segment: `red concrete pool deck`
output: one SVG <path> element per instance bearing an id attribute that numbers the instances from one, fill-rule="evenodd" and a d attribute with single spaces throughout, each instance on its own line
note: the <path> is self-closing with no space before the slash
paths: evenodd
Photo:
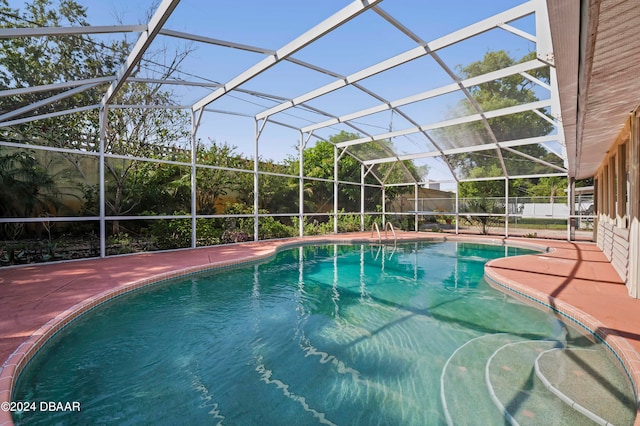
<path id="1" fill-rule="evenodd" d="M 81 313 L 119 294 L 162 280 L 211 268 L 242 263 L 272 256 L 279 249 L 300 244 L 378 242 L 369 232 L 254 242 L 168 252 L 147 253 L 58 263 L 27 265 L 0 269 L 0 359 L 3 363 L 0 372 L 0 403 L 10 401 L 11 390 L 21 369 L 49 337 Z M 521 238 L 482 237 L 432 233 L 397 232 L 398 240 L 440 240 L 477 241 L 498 244 L 534 245 L 550 250 L 540 254 L 499 259 L 489 262 L 485 268 L 486 276 L 493 285 L 539 306 L 552 309 L 596 333 L 614 349 L 625 365 L 638 389 L 640 382 L 640 300 L 631 299 L 623 282 L 595 244 Z M 9 412 L 0 410 L 0 426 L 12 424 Z"/>

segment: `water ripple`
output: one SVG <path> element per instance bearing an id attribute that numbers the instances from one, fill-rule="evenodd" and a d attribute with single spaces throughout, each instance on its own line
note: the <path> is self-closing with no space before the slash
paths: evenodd
<path id="1" fill-rule="evenodd" d="M 312 413 L 314 417 L 318 419 L 321 424 L 336 426 L 336 424 L 326 418 L 325 414 L 310 407 L 306 401 L 305 397 L 297 395 L 289 390 L 289 386 L 280 380 L 276 379 L 272 379 L 273 372 L 266 367 L 263 363 L 262 357 L 260 356 L 256 359 L 257 363 L 255 370 L 261 375 L 260 380 L 268 384 L 273 384 L 282 391 L 283 395 L 300 404 L 305 411 Z"/>

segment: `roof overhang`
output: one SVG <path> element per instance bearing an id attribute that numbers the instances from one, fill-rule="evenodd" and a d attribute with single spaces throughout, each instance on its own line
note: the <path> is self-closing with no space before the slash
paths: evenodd
<path id="1" fill-rule="evenodd" d="M 640 20 L 640 9 L 634 0 L 609 0 L 555 1 L 547 0 L 558 80 L 560 100 L 570 176 L 580 179 L 593 177 L 622 129 L 630 112 L 640 103 Z"/>

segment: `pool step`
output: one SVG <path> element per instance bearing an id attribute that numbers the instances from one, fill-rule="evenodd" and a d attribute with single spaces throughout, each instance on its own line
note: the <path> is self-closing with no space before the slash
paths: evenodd
<path id="1" fill-rule="evenodd" d="M 505 426 L 505 418 L 496 407 L 487 390 L 484 373 L 485 365 L 496 349 L 510 343 L 524 341 L 524 339 L 505 334 L 493 334 L 474 338 L 470 340 L 456 350 L 447 361 L 443 369 L 440 380 L 441 384 L 441 400 L 447 423 L 451 425 L 472 425 L 476 424 Z"/>
<path id="2" fill-rule="evenodd" d="M 581 411 L 585 412 L 586 416 L 601 424 L 606 421 L 616 424 L 632 424 L 634 420 L 635 408 L 635 402 L 625 395 L 629 395 L 629 383 L 615 371 L 609 371 L 620 367 L 611 362 L 607 354 L 593 349 L 577 348 L 571 348 L 564 350 L 555 350 L 543 352 L 536 360 L 536 375 L 551 391 L 568 404 Z"/>
<path id="3" fill-rule="evenodd" d="M 537 378 L 535 370 L 535 363 L 537 358 L 548 350 L 558 349 L 558 342 L 536 340 L 529 341 L 511 342 L 497 348 L 487 361 L 484 371 L 485 380 L 488 392 L 499 411 L 503 412 L 504 418 L 513 424 L 528 425 L 551 424 L 557 425 L 588 424 L 598 424 L 566 403 L 555 394 L 548 390 L 544 383 Z"/>
<path id="4" fill-rule="evenodd" d="M 566 350 L 556 341 L 532 340 L 504 334 L 495 334 L 474 338 L 457 349 L 447 361 L 441 375 L 441 399 L 447 423 L 458 425 L 472 424 L 503 425 L 507 423 L 525 425 L 554 424 L 632 424 L 635 410 L 631 409 L 633 402 L 624 398 L 628 391 L 626 383 L 610 383 L 606 377 L 616 376 L 600 369 L 615 368 L 602 352 L 589 350 Z M 576 403 L 587 408 L 581 412 Z"/>

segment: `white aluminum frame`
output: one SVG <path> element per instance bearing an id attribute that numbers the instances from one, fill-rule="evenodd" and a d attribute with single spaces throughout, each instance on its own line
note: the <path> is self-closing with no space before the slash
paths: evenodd
<path id="1" fill-rule="evenodd" d="M 259 213 L 259 175 L 292 176 L 259 171 L 260 136 L 267 125 L 278 125 L 299 132 L 299 180 L 298 213 L 268 216 L 298 216 L 299 220 L 299 235 L 304 235 L 304 217 L 328 215 L 322 212 L 306 213 L 304 207 L 304 181 L 332 182 L 334 195 L 333 206 L 334 232 L 338 232 L 339 188 L 340 184 L 359 185 L 361 190 L 360 207 L 361 227 L 364 231 L 365 188 L 380 188 L 382 195 L 382 212 L 370 212 L 381 216 L 383 227 L 387 219 L 386 187 L 413 185 L 417 204 L 419 186 L 426 183 L 417 178 L 410 182 L 387 183 L 391 173 L 398 165 L 408 172 L 402 161 L 438 157 L 443 159 L 457 187 L 462 182 L 504 179 L 507 201 L 509 180 L 515 178 L 554 176 L 567 176 L 567 158 L 560 112 L 559 98 L 546 0 L 532 0 L 431 41 L 426 41 L 381 7 L 382 0 L 356 0 L 278 49 L 268 49 L 165 28 L 167 22 L 179 4 L 179 0 L 163 0 L 146 25 L 134 25 L 38 28 L 0 28 L 0 39 L 100 34 L 139 33 L 137 41 L 116 75 L 0 91 L 0 98 L 49 91 L 57 93 L 39 101 L 0 115 L 0 128 L 95 109 L 99 110 L 100 122 L 98 152 L 92 152 L 0 141 L 0 145 L 18 148 L 30 148 L 95 156 L 99 158 L 100 208 L 99 217 L 83 218 L 48 218 L 57 221 L 82 220 L 100 220 L 100 255 L 106 256 L 106 221 L 116 219 L 149 219 L 149 217 L 107 217 L 105 203 L 105 159 L 120 158 L 190 166 L 191 170 L 191 213 L 187 216 L 192 222 L 191 246 L 196 247 L 197 218 L 227 216 L 225 215 L 198 215 L 196 203 L 196 173 L 198 168 L 233 170 L 229 168 L 197 164 L 196 151 L 198 129 L 204 114 L 225 114 L 253 119 L 254 131 L 253 170 L 239 170 L 254 175 L 254 213 L 248 217 L 254 217 L 254 241 L 259 239 L 259 218 L 267 216 Z M 117 108 L 168 108 L 191 110 L 191 159 L 189 163 L 115 155 L 104 151 L 109 109 Z M 295 54 L 365 12 L 376 14 L 417 45 L 413 48 L 347 75 L 295 58 Z M 265 57 L 224 83 L 173 79 L 151 79 L 138 77 L 132 74 L 158 35 L 255 53 Z M 459 79 L 448 64 L 438 56 L 439 50 L 494 29 L 503 30 L 536 44 L 537 59 L 467 79 Z M 366 87 L 362 80 L 425 56 L 430 56 L 453 81 L 449 84 L 394 100 L 388 100 Z M 335 78 L 332 82 L 291 98 L 245 89 L 242 85 L 283 61 Z M 549 99 L 490 111 L 483 111 L 470 93 L 471 87 L 513 75 L 520 75 L 549 92 Z M 181 105 L 114 105 L 114 98 L 127 82 L 135 82 L 210 88 L 211 92 L 192 103 Z M 334 179 L 306 177 L 304 171 L 304 149 L 312 138 L 326 140 L 318 132 L 338 124 L 347 126 L 360 134 L 359 138 L 334 144 Z M 487 119 L 531 110 L 555 126 L 558 134 L 510 141 L 497 141 Z M 452 119 L 424 124 L 402 111 L 401 107 L 455 92 L 463 93 L 477 113 Z M 503 176 L 488 178 L 465 179 L 457 175 L 446 156 L 494 149 L 501 163 Z M 375 106 L 339 115 L 310 106 L 307 102 L 350 85 L 381 103 Z M 487 144 L 444 148 L 429 135 L 428 131 L 473 122 L 482 122 L 492 140 Z M 423 151 L 411 154 L 400 154 L 392 147 L 380 144 L 386 156 L 364 161 L 348 147 L 371 142 L 390 140 L 412 134 L 421 134 L 429 142 Z M 100 86 L 107 86 L 100 105 L 81 105 L 74 109 L 38 115 L 29 115 L 33 110 Z M 355 120 L 383 112 L 392 111 L 413 126 L 370 135 Z M 219 99 L 235 92 L 277 103 L 256 113 L 220 109 L 212 105 Z M 502 149 L 551 168 L 559 173 L 510 176 L 502 157 Z M 519 146 L 555 142 L 561 145 L 564 168 L 513 149 Z M 340 181 L 338 162 L 345 155 L 350 155 L 361 163 L 360 183 Z M 321 116 L 322 120 L 299 128 L 280 118 L 287 110 L 303 108 Z M 536 18 L 536 32 L 533 36 L 510 23 L 533 14 Z M 531 71 L 550 65 L 551 84 L 547 84 L 531 75 Z M 393 163 L 384 176 L 379 176 L 374 166 L 386 163 Z M 42 218 L 1 218 L 0 222 L 20 220 L 38 222 Z M 380 185 L 365 184 L 367 174 L 372 175 Z M 508 235 L 508 211 L 505 211 L 505 235 Z M 459 215 L 458 194 L 456 190 L 456 219 Z M 551 108 L 551 119 L 540 110 Z M 414 214 L 416 232 L 418 229 L 418 213 Z"/>

